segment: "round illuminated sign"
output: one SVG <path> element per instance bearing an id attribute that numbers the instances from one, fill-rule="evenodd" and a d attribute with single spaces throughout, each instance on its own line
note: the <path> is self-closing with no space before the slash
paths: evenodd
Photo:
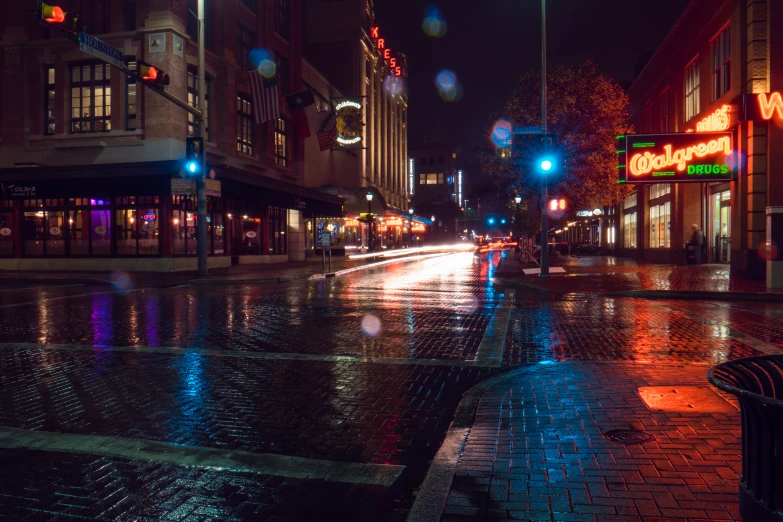
<path id="1" fill-rule="evenodd" d="M 51 226 L 53 227 L 50 227 L 49 232 L 51 235 L 56 236 L 60 235 L 62 231 L 61 231 L 60 227 L 55 226 Z"/>
<path id="2" fill-rule="evenodd" d="M 253 238 L 257 237 L 257 233 L 254 231 L 248 231 L 246 234 L 247 237 L 253 239 Z"/>
<path id="3" fill-rule="evenodd" d="M 102 226 L 95 227 L 94 231 L 95 231 L 96 234 L 102 235 L 106 234 L 107 230 L 106 227 L 101 225 Z"/>
<path id="4" fill-rule="evenodd" d="M 10 236 L 12 232 L 11 229 L 7 228 L 1 228 L 0 231 L 0 235 L 3 236 Z"/>

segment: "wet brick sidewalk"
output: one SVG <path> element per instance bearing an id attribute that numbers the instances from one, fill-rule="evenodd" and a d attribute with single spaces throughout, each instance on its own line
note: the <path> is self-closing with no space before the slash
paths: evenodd
<path id="1" fill-rule="evenodd" d="M 564 267 L 566 274 L 552 274 L 549 279 L 542 280 L 537 276 L 524 276 L 522 270 L 524 266 L 507 254 L 500 262 L 496 276 L 502 278 L 518 279 L 528 285 L 544 290 L 561 293 L 584 292 L 596 293 L 638 291 L 698 291 L 721 292 L 766 292 L 766 285 L 764 281 L 753 280 L 738 274 L 732 274 L 728 265 L 664 265 L 640 262 L 629 259 L 606 256 L 579 257 L 559 256 L 552 257 L 550 266 Z"/>
<path id="2" fill-rule="evenodd" d="M 497 520 L 523 520 L 657 522 L 688 519 L 692 522 L 712 520 L 738 520 L 737 482 L 741 464 L 739 410 L 729 413 L 688 413 L 654 412 L 647 409 L 635 390 L 640 386 L 692 385 L 706 386 L 707 365 L 692 365 L 582 362 L 538 365 L 527 373 L 498 384 L 483 396 L 454 479 L 442 522 L 459 522 Z M 606 440 L 604 434 L 613 429 L 638 429 L 654 434 L 657 440 L 631 446 Z"/>

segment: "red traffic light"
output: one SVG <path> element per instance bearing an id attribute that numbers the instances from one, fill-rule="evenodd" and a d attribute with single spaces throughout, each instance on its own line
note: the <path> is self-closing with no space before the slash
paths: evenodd
<path id="1" fill-rule="evenodd" d="M 156 68 L 151 66 L 142 66 L 140 69 L 140 73 L 143 80 L 154 80 L 158 77 L 158 72 Z"/>
<path id="2" fill-rule="evenodd" d="M 41 4 L 41 15 L 43 20 L 49 23 L 63 23 L 65 20 L 65 13 L 60 6 L 52 6 L 45 4 Z"/>

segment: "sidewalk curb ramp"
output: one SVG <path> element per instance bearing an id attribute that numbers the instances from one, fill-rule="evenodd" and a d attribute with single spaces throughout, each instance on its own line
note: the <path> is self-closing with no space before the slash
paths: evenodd
<path id="1" fill-rule="evenodd" d="M 438 450 L 420 487 L 416 498 L 407 518 L 407 522 L 439 522 L 445 508 L 453 479 L 461 455 L 475 420 L 480 401 L 484 394 L 495 386 L 505 381 L 532 371 L 545 363 L 539 363 L 534 365 L 502 372 L 479 383 L 465 393 L 455 413 L 455 417 L 448 429 L 443 442 Z"/>

